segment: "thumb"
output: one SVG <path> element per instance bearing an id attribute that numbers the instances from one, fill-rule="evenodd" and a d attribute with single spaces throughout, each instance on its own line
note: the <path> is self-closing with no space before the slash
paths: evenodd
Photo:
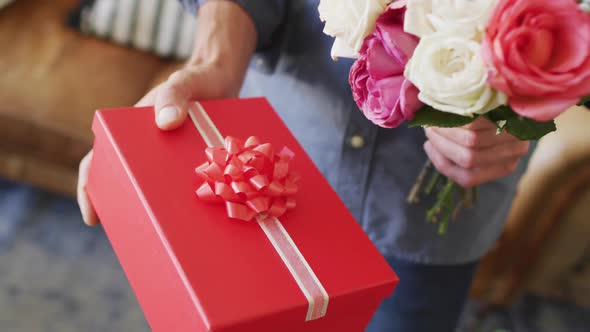
<path id="1" fill-rule="evenodd" d="M 188 113 L 187 106 L 193 94 L 191 90 L 193 85 L 191 81 L 195 79 L 187 70 L 179 70 L 171 75 L 169 79 L 160 86 L 156 93 L 155 102 L 155 113 L 156 123 L 159 128 L 163 130 L 172 130 L 178 128 L 186 119 Z"/>

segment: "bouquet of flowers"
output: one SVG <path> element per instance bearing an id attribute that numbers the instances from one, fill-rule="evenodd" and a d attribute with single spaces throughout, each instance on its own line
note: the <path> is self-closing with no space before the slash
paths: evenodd
<path id="1" fill-rule="evenodd" d="M 350 82 L 354 99 L 367 118 L 377 125 L 392 129 L 407 121 L 410 127 L 461 127 L 483 116 L 495 124 L 499 133 L 505 131 L 521 140 L 537 140 L 556 129 L 554 119 L 573 105 L 589 102 L 590 91 L 590 0 L 390 0 L 320 0 L 319 9 L 320 17 L 325 23 L 324 33 L 335 37 L 332 58 L 345 57 L 357 59 L 350 70 Z M 409 203 L 416 203 L 422 194 L 438 193 L 436 203 L 427 213 L 427 220 L 439 223 L 439 233 L 444 233 L 449 222 L 463 206 L 471 207 L 476 197 L 476 188 L 465 189 L 450 179 L 445 179 L 428 161 L 408 197 Z"/>

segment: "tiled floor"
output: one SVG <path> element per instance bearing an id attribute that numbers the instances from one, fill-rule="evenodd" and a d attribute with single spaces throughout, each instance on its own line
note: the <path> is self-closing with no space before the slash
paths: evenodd
<path id="1" fill-rule="evenodd" d="M 0 180 L 0 332 L 129 332 L 150 331 L 101 228 L 89 228 L 82 225 L 75 203 L 71 200 Z M 590 311 L 567 304 L 529 296 L 509 310 L 491 312 L 480 321 L 475 322 L 472 314 L 477 308 L 478 304 L 471 304 L 468 308 L 461 332 L 590 332 Z"/>

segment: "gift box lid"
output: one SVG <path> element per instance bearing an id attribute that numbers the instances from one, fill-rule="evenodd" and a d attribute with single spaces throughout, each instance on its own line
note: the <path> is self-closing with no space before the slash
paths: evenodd
<path id="1" fill-rule="evenodd" d="M 93 127 L 97 136 L 104 134 L 108 142 L 96 142 L 95 149 L 101 149 L 100 143 L 113 145 L 134 190 L 108 193 L 115 199 L 121 195 L 138 195 L 173 264 L 202 320 L 213 330 L 273 315 L 281 315 L 283 320 L 304 320 L 309 304 L 292 276 L 261 228 L 256 223 L 229 219 L 223 205 L 213 204 L 198 199 L 195 192 L 203 181 L 195 173 L 195 168 L 206 160 L 205 150 L 207 145 L 191 121 L 186 121 L 178 130 L 162 131 L 155 126 L 153 107 L 98 110 Z M 365 295 L 383 299 L 391 294 L 397 282 L 397 277 L 297 141 L 266 100 L 261 98 L 202 102 L 202 106 L 222 134 L 244 139 L 255 134 L 262 142 L 270 142 L 277 148 L 287 147 L 296 154 L 290 165 L 301 177 L 296 197 L 297 207 L 279 218 L 281 222 L 329 295 L 328 317 L 332 306 L 347 303 L 353 308 L 356 300 L 361 307 Z M 134 259 L 150 259 L 150 252 L 138 253 Z"/>

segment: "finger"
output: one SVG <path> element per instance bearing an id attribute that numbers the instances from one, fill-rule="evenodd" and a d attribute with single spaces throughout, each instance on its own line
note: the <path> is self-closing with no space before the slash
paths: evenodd
<path id="1" fill-rule="evenodd" d="M 518 141 L 501 143 L 485 149 L 478 149 L 467 148 L 456 143 L 439 134 L 436 130 L 426 129 L 426 135 L 436 149 L 448 159 L 463 168 L 471 169 L 490 166 L 494 164 L 501 163 L 524 156 L 528 151 L 530 143 Z"/>
<path id="2" fill-rule="evenodd" d="M 498 134 L 495 128 L 492 130 L 488 130 L 476 131 L 463 128 L 437 128 L 433 127 L 429 129 L 446 138 L 462 146 L 469 148 L 474 148 L 478 149 L 487 148 L 498 144 L 510 142 L 513 143 L 518 141 L 515 137 L 503 131 L 502 133 Z"/>
<path id="3" fill-rule="evenodd" d="M 91 204 L 89 198 L 87 194 L 86 189 L 88 178 L 90 165 L 92 158 L 93 152 L 91 151 L 83 158 L 80 164 L 79 171 L 79 175 L 77 187 L 77 199 L 81 212 L 84 222 L 89 226 L 95 226 L 99 224 L 99 220 L 96 214 L 94 209 Z"/>
<path id="4" fill-rule="evenodd" d="M 480 168 L 472 170 L 458 169 L 454 176 L 456 181 L 464 187 L 469 188 L 493 181 L 497 180 L 513 173 L 517 169 L 520 159 L 516 159 L 502 163 L 494 164 L 492 167 Z"/>
<path id="5" fill-rule="evenodd" d="M 479 116 L 477 119 L 470 123 L 462 127 L 462 128 L 466 129 L 479 131 L 480 130 L 496 130 L 496 125 L 492 122 L 483 116 Z"/>
<path id="6" fill-rule="evenodd" d="M 197 98 L 201 99 L 218 98 L 225 95 L 224 88 L 221 84 L 210 84 L 214 82 L 224 79 L 216 76 L 219 72 L 205 66 L 199 67 L 187 67 L 175 72 L 157 89 L 155 100 L 156 122 L 159 127 L 164 130 L 169 130 L 177 128 L 183 123 L 187 116 L 189 103 Z"/>
<path id="7" fill-rule="evenodd" d="M 436 150 L 429 140 L 424 144 L 424 148 L 429 158 L 440 172 L 453 180 L 465 188 L 469 188 L 501 178 L 514 172 L 518 166 L 520 158 L 502 163 L 497 163 L 490 167 L 478 168 L 471 170 L 462 168 L 443 156 L 440 152 Z"/>
<path id="8" fill-rule="evenodd" d="M 452 161 L 446 158 L 443 154 L 436 150 L 431 141 L 430 140 L 424 143 L 424 149 L 428 157 L 438 171 L 452 179 L 456 172 L 455 168 L 458 168 Z"/>
<path id="9" fill-rule="evenodd" d="M 156 123 L 161 130 L 171 130 L 179 127 L 184 121 L 187 115 L 187 105 L 190 98 L 190 92 L 182 82 L 168 80 L 161 85 L 156 91 L 155 102 L 155 111 Z"/>

